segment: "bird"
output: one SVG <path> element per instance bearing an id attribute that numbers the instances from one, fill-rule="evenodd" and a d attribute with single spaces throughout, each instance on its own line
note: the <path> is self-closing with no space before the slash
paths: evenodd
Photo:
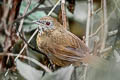
<path id="1" fill-rule="evenodd" d="M 36 21 L 35 23 L 38 24 L 38 33 L 36 38 L 36 42 L 38 47 L 40 51 L 44 53 L 44 54 L 48 56 L 48 57 L 51 61 L 54 64 L 58 66 L 67 66 L 71 64 L 76 66 L 80 66 L 83 61 L 87 63 L 89 60 L 89 58 L 93 58 L 92 60 L 94 60 L 94 58 L 91 56 L 88 57 L 88 56 L 90 52 L 89 48 L 88 48 L 84 42 L 85 41 L 83 41 L 75 35 L 69 31 L 61 24 L 57 21 L 58 20 L 50 16 L 46 16 L 44 17 L 43 17 Z M 88 61 L 85 61 L 86 60 Z"/>

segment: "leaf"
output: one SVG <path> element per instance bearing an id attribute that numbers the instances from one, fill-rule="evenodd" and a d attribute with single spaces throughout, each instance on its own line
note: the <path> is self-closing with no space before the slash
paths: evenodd
<path id="1" fill-rule="evenodd" d="M 36 24 L 26 24 L 28 25 L 24 25 L 23 30 L 25 32 L 29 32 L 34 30 L 39 26 Z"/>
<path id="2" fill-rule="evenodd" d="M 28 65 L 24 63 L 19 60 L 18 61 L 17 59 L 16 64 L 17 69 L 21 75 L 22 76 L 27 80 L 40 80 L 42 76 L 43 72 L 38 70 L 37 70 L 29 65 Z"/>
<path id="3" fill-rule="evenodd" d="M 70 80 L 72 72 L 73 72 L 74 68 L 72 65 L 64 68 L 62 68 L 52 73 L 49 73 L 45 75 L 42 79 L 43 80 Z"/>
<path id="4" fill-rule="evenodd" d="M 28 32 L 29 32 L 37 28 L 39 26 L 36 24 L 29 24 L 30 23 L 34 20 L 37 20 L 44 16 L 46 16 L 45 12 L 43 11 L 38 11 L 34 12 L 31 14 L 26 18 L 25 18 L 24 22 L 23 31 Z M 20 8 L 20 14 L 23 14 L 25 9 L 27 5 L 26 1 L 24 0 L 23 0 Z M 35 6 L 39 4 L 40 3 L 38 3 L 34 1 L 32 1 L 30 7 L 29 6 L 27 14 L 29 12 L 34 8 L 35 8 Z M 39 8 L 44 7 L 46 7 L 44 5 L 40 5 Z M 28 24 L 25 24 L 26 23 L 28 22 Z"/>

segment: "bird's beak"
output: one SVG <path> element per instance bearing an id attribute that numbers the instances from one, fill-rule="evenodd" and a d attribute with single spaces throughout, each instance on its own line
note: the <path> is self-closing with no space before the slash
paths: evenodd
<path id="1" fill-rule="evenodd" d="M 43 23 L 39 20 L 35 20 L 34 22 L 33 20 L 33 23 L 38 24 L 38 25 Z"/>

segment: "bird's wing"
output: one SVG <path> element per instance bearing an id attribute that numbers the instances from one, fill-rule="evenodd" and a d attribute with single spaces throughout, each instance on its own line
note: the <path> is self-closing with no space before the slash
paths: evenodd
<path id="1" fill-rule="evenodd" d="M 57 58 L 58 59 L 72 62 L 80 60 L 84 55 L 80 55 L 79 52 L 72 50 L 63 46 L 54 44 L 55 45 L 51 45 L 55 47 L 54 48 L 52 47 L 47 48 L 47 50 L 46 51 L 50 53 L 47 53 Z"/>
<path id="2" fill-rule="evenodd" d="M 82 57 L 86 55 L 86 53 L 90 52 L 89 51 L 85 44 L 76 36 L 70 32 L 66 30 L 62 32 L 62 34 L 59 33 L 55 38 L 53 36 L 54 40 L 53 41 L 52 39 L 53 43 L 48 44 L 46 48 L 47 53 L 58 58 L 59 59 L 73 62 L 76 61 L 80 60 Z M 56 40 L 58 41 L 54 41 L 55 39 L 56 37 Z M 61 37 L 63 38 L 60 38 Z M 58 39 L 60 40 L 57 40 Z"/>

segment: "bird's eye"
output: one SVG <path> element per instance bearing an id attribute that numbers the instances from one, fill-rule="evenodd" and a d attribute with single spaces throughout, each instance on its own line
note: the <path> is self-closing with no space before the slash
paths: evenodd
<path id="1" fill-rule="evenodd" d="M 46 26 L 47 24 L 49 27 L 50 23 L 51 22 L 46 22 Z"/>

